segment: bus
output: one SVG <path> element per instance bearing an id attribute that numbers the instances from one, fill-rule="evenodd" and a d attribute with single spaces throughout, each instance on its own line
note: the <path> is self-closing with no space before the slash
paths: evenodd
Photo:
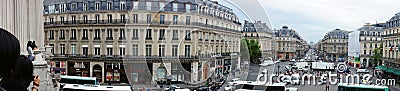
<path id="1" fill-rule="evenodd" d="M 229 83 L 234 85 L 230 87 L 234 87 L 230 90 L 239 91 L 285 91 L 285 83 L 279 83 L 267 84 L 258 82 L 250 81 L 234 81 L 236 82 L 231 82 Z"/>
<path id="2" fill-rule="evenodd" d="M 84 85 L 85 84 L 96 85 L 98 84 L 96 78 L 97 77 L 88 77 L 72 76 L 60 76 L 60 78 L 61 78 L 59 82 L 61 86 L 59 87 L 63 88 L 65 84 L 80 84 Z"/>
<path id="3" fill-rule="evenodd" d="M 388 87 L 386 86 L 369 85 L 359 84 L 347 84 L 339 83 L 338 86 L 338 90 L 336 91 L 390 91 Z"/>
<path id="4" fill-rule="evenodd" d="M 109 86 L 93 85 L 88 85 L 72 84 L 65 84 L 65 86 L 60 90 L 63 91 L 133 91 L 130 86 Z"/>

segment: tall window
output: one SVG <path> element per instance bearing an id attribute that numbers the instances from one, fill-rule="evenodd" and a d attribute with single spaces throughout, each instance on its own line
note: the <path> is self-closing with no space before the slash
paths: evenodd
<path id="1" fill-rule="evenodd" d="M 108 23 L 112 23 L 112 15 L 110 14 L 106 16 L 108 16 Z"/>
<path id="2" fill-rule="evenodd" d="M 54 30 L 49 30 L 49 37 L 50 41 L 52 39 L 54 39 Z"/>
<path id="3" fill-rule="evenodd" d="M 94 39 L 100 40 L 100 29 L 95 29 L 95 34 Z"/>
<path id="4" fill-rule="evenodd" d="M 138 45 L 134 44 L 132 48 L 134 48 L 132 50 L 133 54 L 131 55 L 136 56 L 138 56 Z"/>
<path id="5" fill-rule="evenodd" d="M 178 40 L 178 30 L 173 30 L 173 33 L 172 40 Z"/>
<path id="6" fill-rule="evenodd" d="M 190 33 L 191 35 L 190 30 L 186 30 L 186 32 L 185 30 L 186 34 L 185 38 L 186 40 L 190 40 L 191 38 Z"/>
<path id="7" fill-rule="evenodd" d="M 65 32 L 62 28 L 60 31 L 60 35 L 59 39 L 65 39 Z"/>
<path id="8" fill-rule="evenodd" d="M 138 23 L 138 14 L 133 14 L 133 23 Z"/>
<path id="9" fill-rule="evenodd" d="M 122 23 L 126 23 L 125 15 L 120 15 L 120 22 Z"/>
<path id="10" fill-rule="evenodd" d="M 108 56 L 112 56 L 113 54 L 113 47 L 112 49 L 113 45 L 107 45 L 107 54 Z"/>
<path id="11" fill-rule="evenodd" d="M 112 34 L 112 29 L 108 29 L 107 32 L 107 38 L 108 40 L 112 40 L 112 36 L 113 32 Z"/>
<path id="12" fill-rule="evenodd" d="M 190 56 L 190 45 L 185 45 L 185 56 L 188 57 Z"/>
<path id="13" fill-rule="evenodd" d="M 61 55 L 65 55 L 65 44 L 60 44 L 60 53 Z"/>
<path id="14" fill-rule="evenodd" d="M 54 18 L 52 16 L 50 19 L 50 24 L 53 24 L 54 22 Z"/>
<path id="15" fill-rule="evenodd" d="M 190 24 L 191 20 L 190 22 L 191 17 L 190 16 L 186 16 L 186 25 L 190 25 Z"/>
<path id="16" fill-rule="evenodd" d="M 133 35 L 131 36 L 133 36 L 132 39 L 138 39 L 138 29 L 132 29 L 132 31 Z"/>
<path id="17" fill-rule="evenodd" d="M 82 45 L 82 54 L 86 56 L 88 55 L 88 45 Z"/>
<path id="18" fill-rule="evenodd" d="M 151 14 L 147 14 L 147 23 L 151 23 Z"/>
<path id="19" fill-rule="evenodd" d="M 71 16 L 72 24 L 76 24 L 76 16 Z"/>
<path id="20" fill-rule="evenodd" d="M 159 45 L 159 56 L 165 56 L 165 45 Z"/>
<path id="21" fill-rule="evenodd" d="M 76 29 L 71 29 L 71 39 L 76 39 Z"/>
<path id="22" fill-rule="evenodd" d="M 126 39 L 125 35 L 125 31 L 122 27 L 120 30 L 120 35 L 119 39 L 121 40 L 125 40 Z"/>
<path id="23" fill-rule="evenodd" d="M 152 36 L 152 30 L 151 29 L 147 29 L 146 32 L 146 39 L 147 39 L 151 40 L 152 38 L 151 34 Z"/>
<path id="24" fill-rule="evenodd" d="M 134 10 L 138 10 L 138 6 L 139 7 L 137 0 L 136 2 L 133 2 L 133 8 Z"/>
<path id="25" fill-rule="evenodd" d="M 87 11 L 87 3 L 83 3 L 83 11 Z"/>
<path id="26" fill-rule="evenodd" d="M 96 2 L 95 5 L 95 10 L 100 10 L 100 3 Z"/>
<path id="27" fill-rule="evenodd" d="M 61 22 L 61 24 L 64 24 L 65 19 L 62 15 L 60 18 Z"/>
<path id="28" fill-rule="evenodd" d="M 178 20 L 178 15 L 173 15 L 173 24 L 177 24 Z"/>
<path id="29" fill-rule="evenodd" d="M 77 7 L 76 3 L 72 3 L 74 4 L 71 4 L 71 10 L 73 11 L 77 11 Z"/>
<path id="30" fill-rule="evenodd" d="M 54 46 L 54 44 L 49 44 L 50 47 L 51 45 L 51 53 L 54 54 L 54 49 L 55 51 Z"/>
<path id="31" fill-rule="evenodd" d="M 160 30 L 159 34 L 160 32 L 159 36 L 159 40 L 165 40 L 165 29 L 160 29 Z"/>
<path id="32" fill-rule="evenodd" d="M 367 47 L 365 42 L 364 44 L 364 48 L 366 48 Z"/>
<path id="33" fill-rule="evenodd" d="M 160 11 L 164 11 L 165 4 L 161 2 L 159 3 L 160 7 Z"/>
<path id="34" fill-rule="evenodd" d="M 94 45 L 94 55 L 98 55 L 96 56 L 100 55 L 100 45 Z"/>
<path id="35" fill-rule="evenodd" d="M 172 45 L 172 55 L 173 57 L 177 57 L 178 55 L 178 45 Z"/>
<path id="36" fill-rule="evenodd" d="M 146 8 L 147 10 L 151 10 L 151 2 L 146 2 Z"/>
<path id="37" fill-rule="evenodd" d="M 186 12 L 190 12 L 190 4 L 186 4 L 186 8 L 185 6 Z"/>
<path id="38" fill-rule="evenodd" d="M 107 10 L 112 10 L 112 2 L 108 2 L 107 5 Z"/>
<path id="39" fill-rule="evenodd" d="M 119 48 L 119 54 L 120 56 L 124 56 L 125 54 L 125 45 L 120 45 Z"/>
<path id="40" fill-rule="evenodd" d="M 165 16 L 166 15 L 160 15 L 160 24 L 164 24 Z"/>
<path id="41" fill-rule="evenodd" d="M 82 34 L 82 40 L 87 40 L 88 38 L 88 30 L 87 29 L 83 29 Z"/>
<path id="42" fill-rule="evenodd" d="M 95 22 L 98 23 L 99 23 L 100 19 L 100 15 L 98 14 L 96 14 L 95 17 Z"/>
<path id="43" fill-rule="evenodd" d="M 76 44 L 71 44 L 71 54 L 75 55 L 76 53 Z"/>
<path id="44" fill-rule="evenodd" d="M 173 4 L 173 11 L 178 11 L 178 4 L 174 3 Z"/>
<path id="45" fill-rule="evenodd" d="M 125 2 L 120 2 L 120 8 L 121 10 L 125 10 L 126 7 L 124 6 L 126 5 Z"/>
<path id="46" fill-rule="evenodd" d="M 151 56 L 151 52 L 152 50 L 151 49 L 152 45 L 146 45 L 146 56 Z"/>
<path id="47" fill-rule="evenodd" d="M 87 15 L 83 15 L 84 23 L 85 24 L 89 23 L 88 22 L 88 18 Z"/>

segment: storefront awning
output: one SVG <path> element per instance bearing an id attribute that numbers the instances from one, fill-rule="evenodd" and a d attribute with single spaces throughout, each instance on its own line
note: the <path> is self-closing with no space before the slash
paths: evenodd
<path id="1" fill-rule="evenodd" d="M 395 73 L 394 71 L 394 74 L 400 76 L 400 71 L 396 71 Z"/>
<path id="2" fill-rule="evenodd" d="M 378 66 L 374 68 L 377 68 L 375 69 L 385 70 L 388 68 L 384 66 Z"/>
<path id="3" fill-rule="evenodd" d="M 374 68 L 379 69 L 389 73 L 394 74 L 400 76 L 400 70 L 395 69 L 384 66 L 378 66 Z"/>
<path id="4" fill-rule="evenodd" d="M 391 68 L 388 68 L 386 71 L 390 73 L 393 73 L 399 71 Z"/>

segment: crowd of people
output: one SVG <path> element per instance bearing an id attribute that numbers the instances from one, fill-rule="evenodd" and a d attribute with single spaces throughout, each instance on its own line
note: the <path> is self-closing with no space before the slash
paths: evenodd
<path id="1" fill-rule="evenodd" d="M 24 56 L 25 55 L 20 55 L 21 50 L 20 49 L 20 44 L 18 39 L 12 34 L 4 29 L 0 28 L 0 58 L 2 58 L 2 60 L 0 60 L 0 91 L 28 91 L 28 87 L 30 87 L 31 82 L 33 84 L 31 89 L 32 91 L 38 91 L 38 89 L 40 85 L 40 79 L 38 75 L 33 75 L 33 65 L 31 61 L 35 60 L 34 59 L 32 50 L 35 50 L 36 46 L 33 42 L 28 43 L 28 49 L 27 47 L 28 52 L 30 52 L 28 57 Z"/>

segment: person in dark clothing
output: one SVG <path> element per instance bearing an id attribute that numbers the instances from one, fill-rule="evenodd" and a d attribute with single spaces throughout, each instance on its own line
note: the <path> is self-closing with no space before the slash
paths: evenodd
<path id="1" fill-rule="evenodd" d="M 0 58 L 3 60 L 0 60 L 0 91 L 6 91 L 4 90 L 13 91 L 27 91 L 26 87 L 27 88 L 32 80 L 35 80 L 34 84 L 38 84 L 33 86 L 35 87 L 31 89 L 33 90 L 31 91 L 36 91 L 39 86 L 40 80 L 37 75 L 35 78 L 32 78 L 33 66 L 32 63 L 28 61 L 28 63 L 26 57 L 21 59 L 19 56 L 21 51 L 20 52 L 20 47 L 19 40 L 12 34 L 4 29 L 0 28 Z M 19 60 L 23 61 L 24 62 L 19 62 Z M 26 66 L 28 65 L 32 65 L 32 66 Z M 18 62 L 18 67 L 17 65 Z M 22 64 L 24 65 L 19 65 Z M 28 74 L 30 75 L 25 75 Z"/>
<path id="2" fill-rule="evenodd" d="M 33 80 L 33 66 L 32 62 L 28 60 L 28 58 L 24 56 L 20 56 L 20 57 L 17 62 L 15 70 L 15 74 L 9 79 L 7 79 L 2 83 L 4 88 L 10 91 L 28 91 L 27 88 Z"/>
<path id="3" fill-rule="evenodd" d="M 0 83 L 5 82 L 3 81 L 9 80 L 13 71 L 15 70 L 15 66 L 18 59 L 18 57 L 20 53 L 20 46 L 19 41 L 14 35 L 2 28 L 0 28 L 0 58 L 3 60 L 0 60 Z M 0 84 L 0 91 L 8 90 L 3 87 L 4 84 Z"/>

